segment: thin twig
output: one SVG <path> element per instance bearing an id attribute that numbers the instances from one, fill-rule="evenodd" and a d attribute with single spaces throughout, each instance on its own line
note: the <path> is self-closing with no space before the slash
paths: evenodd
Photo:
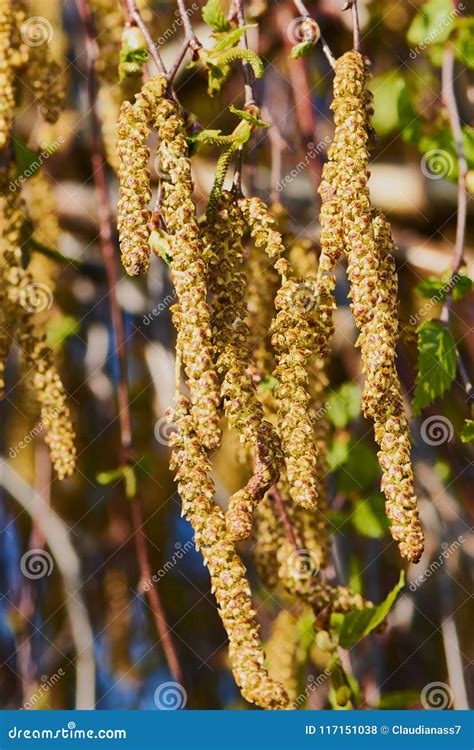
<path id="1" fill-rule="evenodd" d="M 452 46 L 448 41 L 444 52 L 442 72 L 442 98 L 448 113 L 456 150 L 458 167 L 457 200 L 457 217 L 455 247 L 451 265 L 452 275 L 441 314 L 441 320 L 448 328 L 450 324 L 453 299 L 453 291 L 455 278 L 464 264 L 464 248 L 467 212 L 467 195 L 466 182 L 468 167 L 463 144 L 461 123 L 454 88 L 454 51 Z M 474 390 L 466 369 L 458 351 L 458 370 L 464 386 L 469 401 L 474 404 Z"/>
<path id="2" fill-rule="evenodd" d="M 132 438 L 132 425 L 128 383 L 126 349 L 123 320 L 116 292 L 118 277 L 114 239 L 114 224 L 108 196 L 105 167 L 105 157 L 102 139 L 100 122 L 96 107 L 97 92 L 95 66 L 98 54 L 97 42 L 88 0 L 76 0 L 77 7 L 85 28 L 87 37 L 88 85 L 90 116 L 92 129 L 91 146 L 91 155 L 94 181 L 97 195 L 101 247 L 107 274 L 111 311 L 119 373 L 119 379 L 117 391 L 121 447 L 122 453 L 120 464 L 133 467 L 134 457 Z M 168 666 L 173 677 L 178 682 L 183 683 L 183 675 L 158 592 L 156 587 L 151 587 L 147 594 Z M 140 573 L 141 582 L 150 579 L 150 565 L 145 537 L 143 531 L 143 514 L 139 497 L 136 493 L 130 500 L 135 542 Z"/>
<path id="3" fill-rule="evenodd" d="M 331 67 L 335 70 L 336 59 L 325 39 L 321 32 L 318 40 L 327 59 Z M 309 11 L 305 5 L 301 0 L 293 0 L 294 5 L 303 20 L 307 18 L 310 19 L 312 17 Z"/>
<path id="4" fill-rule="evenodd" d="M 183 24 L 183 28 L 185 33 L 186 39 L 189 43 L 194 55 L 202 48 L 202 44 L 199 41 L 194 32 L 187 10 L 185 6 L 184 0 L 177 0 L 178 10 Z"/>
<path id="5" fill-rule="evenodd" d="M 186 38 L 183 43 L 178 53 L 178 55 L 169 72 L 167 76 L 168 82 L 171 85 L 182 63 L 190 45 L 190 39 Z"/>
<path id="6" fill-rule="evenodd" d="M 162 75 L 166 75 L 166 69 L 158 49 L 154 42 L 146 24 L 145 23 L 136 4 L 135 0 L 125 0 L 127 9 L 131 19 L 135 22 L 142 32 L 147 43 L 149 53 L 156 65 L 158 70 Z"/>
<path id="7" fill-rule="evenodd" d="M 296 550 L 301 550 L 305 546 L 294 528 L 287 511 L 286 506 L 278 487 L 275 485 L 270 489 L 270 494 L 273 499 L 275 506 L 284 526 L 286 534 Z"/>
<path id="8" fill-rule="evenodd" d="M 64 603 L 76 652 L 76 686 L 75 709 L 80 710 L 91 710 L 95 708 L 95 675 L 94 636 L 86 604 L 83 596 L 79 557 L 71 542 L 69 530 L 64 521 L 44 502 L 43 498 L 12 469 L 5 460 L 0 459 L 0 483 L 28 514 L 44 538 L 62 578 L 64 591 Z"/>

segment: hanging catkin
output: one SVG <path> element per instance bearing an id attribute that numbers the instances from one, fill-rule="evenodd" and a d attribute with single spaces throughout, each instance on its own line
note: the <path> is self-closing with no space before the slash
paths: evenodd
<path id="1" fill-rule="evenodd" d="M 11 0 L 0 0 L 0 90 L 1 94 L 0 99 L 0 150 L 5 148 L 13 122 L 15 103 L 14 78 L 15 75 L 11 59 L 12 51 L 11 39 L 13 30 L 13 9 Z"/>
<path id="2" fill-rule="evenodd" d="M 246 289 L 246 275 L 242 269 L 243 257 L 242 238 L 244 230 L 244 223 L 241 211 L 233 195 L 225 191 L 216 207 L 214 218 L 208 222 L 205 228 L 205 239 L 212 248 L 217 260 L 215 271 L 211 276 L 213 340 L 217 351 L 217 371 L 221 381 L 221 394 L 229 426 L 237 430 L 241 441 L 253 454 L 254 472 L 247 485 L 230 498 L 226 521 L 229 532 L 234 539 L 244 539 L 250 534 L 254 509 L 265 493 L 277 479 L 281 453 L 279 439 L 272 425 L 264 418 L 262 406 L 258 400 L 255 385 L 248 367 L 247 347 L 249 332 L 245 319 L 247 313 L 245 293 Z"/>
<path id="3" fill-rule="evenodd" d="M 31 275 L 22 268 L 22 241 L 24 225 L 26 217 L 25 208 L 18 194 L 18 190 L 13 192 L 9 191 L 9 186 L 16 173 L 16 165 L 12 161 L 0 187 L 0 213 L 2 228 L 0 239 L 0 261 L 2 273 L 2 306 L 9 325 L 9 331 L 18 343 L 21 358 L 26 370 L 26 376 L 31 379 L 41 410 L 41 425 L 46 432 L 45 440 L 50 449 L 52 462 L 60 480 L 71 474 L 75 465 L 74 431 L 71 424 L 65 391 L 53 361 L 52 352 L 46 344 L 44 336 L 38 332 L 32 322 L 32 314 L 28 304 L 30 296 L 35 293 L 35 285 Z"/>
<path id="4" fill-rule="evenodd" d="M 368 188 L 368 135 L 370 111 L 370 94 L 367 88 L 368 71 L 365 59 L 355 50 L 342 56 L 336 63 L 333 110 L 336 129 L 330 156 L 336 167 L 331 173 L 332 186 L 342 212 L 344 250 L 347 256 L 353 313 L 361 334 L 358 342 L 361 348 L 363 368 L 367 379 L 364 400 L 364 413 L 373 419 L 376 439 L 380 447 L 379 458 L 383 473 L 382 488 L 387 498 L 386 507 L 392 534 L 398 543 L 402 556 L 414 562 L 418 561 L 423 551 L 423 538 L 414 491 L 410 454 L 409 427 L 404 413 L 399 381 L 395 364 L 395 348 L 398 328 L 396 275 L 391 254 L 392 246 L 388 224 L 380 217 L 374 216 Z M 326 257 L 338 255 L 327 244 Z"/>
<path id="5" fill-rule="evenodd" d="M 229 640 L 229 655 L 235 679 L 246 699 L 265 709 L 288 709 L 288 697 L 282 685 L 270 678 L 264 664 L 264 653 L 260 644 L 259 629 L 245 574 L 245 567 L 235 551 L 234 545 L 228 533 L 223 512 L 213 499 L 214 489 L 210 476 L 210 464 L 193 430 L 193 420 L 190 414 L 190 403 L 184 396 L 178 396 L 175 402 L 173 419 L 178 431 L 172 436 L 173 448 L 172 466 L 175 470 L 184 513 L 194 529 L 196 547 L 200 548 L 211 577 L 212 588 L 219 606 L 219 612 Z"/>

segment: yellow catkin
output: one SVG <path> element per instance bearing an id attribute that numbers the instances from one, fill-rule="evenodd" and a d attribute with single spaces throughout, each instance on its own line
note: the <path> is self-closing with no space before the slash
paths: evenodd
<path id="1" fill-rule="evenodd" d="M 265 645 L 268 669 L 271 676 L 278 680 L 284 685 L 290 700 L 294 703 L 298 694 L 298 688 L 297 671 L 298 667 L 297 654 L 299 643 L 299 623 L 297 613 L 284 609 L 279 612 L 273 623 L 271 634 Z"/>
<path id="2" fill-rule="evenodd" d="M 173 317 L 178 333 L 177 347 L 182 353 L 184 367 L 188 380 L 191 404 L 191 411 L 197 434 L 203 446 L 211 450 L 218 446 L 221 438 L 218 410 L 220 398 L 217 374 L 215 369 L 210 314 L 207 298 L 207 276 L 206 253 L 200 229 L 196 217 L 196 209 L 193 199 L 193 186 L 184 117 L 177 105 L 161 95 L 154 114 L 154 124 L 159 138 L 158 153 L 160 168 L 161 198 L 161 209 L 167 232 L 172 236 L 171 261 L 171 274 L 179 302 L 173 309 Z M 165 79 L 150 79 L 143 89 L 160 87 L 164 94 Z"/>
<path id="3" fill-rule="evenodd" d="M 330 157 L 337 163 L 336 192 L 342 211 L 344 249 L 347 256 L 353 313 L 360 332 L 359 344 L 361 348 L 363 369 L 367 378 L 364 401 L 366 415 L 373 419 L 376 439 L 380 447 L 379 458 L 383 473 L 382 488 L 386 496 L 387 514 L 391 522 L 391 533 L 398 543 L 402 556 L 413 562 L 419 561 L 423 550 L 423 536 L 419 519 L 410 460 L 410 441 L 408 424 L 404 413 L 399 381 L 395 364 L 395 349 L 397 334 L 397 287 L 389 225 L 372 211 L 368 186 L 368 123 L 370 111 L 370 95 L 367 88 L 368 72 L 366 60 L 357 52 L 351 51 L 340 58 L 336 65 L 333 108 L 336 131 Z"/>
<path id="4" fill-rule="evenodd" d="M 137 96 L 134 103 L 125 100 L 122 105 L 117 130 L 118 139 L 117 144 L 119 163 L 118 167 L 119 185 L 118 217 L 117 222 L 122 261 L 125 269 L 130 276 L 139 276 L 148 270 L 150 255 L 150 248 L 148 242 L 150 231 L 150 216 L 149 203 L 151 199 L 151 176 L 149 168 L 150 151 L 146 143 L 150 132 L 148 124 L 153 116 L 160 98 L 165 93 L 165 79 L 150 79 Z"/>
<path id="5" fill-rule="evenodd" d="M 277 295 L 275 303 L 278 313 L 272 325 L 272 341 L 276 354 L 276 366 L 274 376 L 278 383 L 275 390 L 279 420 L 279 429 L 284 454 L 290 496 L 294 502 L 305 507 L 315 509 L 317 505 L 318 491 L 316 470 L 318 459 L 313 423 L 309 412 L 310 396 L 308 385 L 308 365 L 313 355 L 326 356 L 329 340 L 333 332 L 332 311 L 333 306 L 332 291 L 335 279 L 326 276 L 319 282 L 310 278 L 302 279 L 287 278 L 285 268 L 283 283 Z"/>
<path id="6" fill-rule="evenodd" d="M 176 478 L 182 502 L 183 511 L 194 529 L 196 547 L 200 548 L 211 577 L 212 588 L 218 604 L 221 618 L 229 640 L 229 655 L 235 679 L 246 699 L 265 709 L 284 709 L 289 707 L 288 696 L 280 683 L 270 678 L 264 664 L 264 653 L 261 646 L 258 626 L 243 563 L 238 556 L 228 533 L 223 512 L 214 500 L 214 488 L 210 476 L 210 464 L 194 432 L 189 400 L 179 395 L 175 402 L 173 419 L 178 431 L 172 436 L 173 450 L 172 466 L 176 471 Z"/>
<path id="7" fill-rule="evenodd" d="M 13 8 L 10 0 L 0 0 L 0 89 L 1 93 L 0 100 L 0 150 L 4 149 L 7 144 L 10 130 L 12 126 L 15 106 L 14 71 L 11 58 L 12 50 L 11 44 L 14 20 L 13 17 Z"/>
<path id="8" fill-rule="evenodd" d="M 284 525 L 275 512 L 272 498 L 268 495 L 256 510 L 254 537 L 255 542 L 254 553 L 257 571 L 269 588 L 275 588 L 279 583 L 290 596 L 311 606 L 317 615 L 324 610 L 336 612 L 345 612 L 372 606 L 371 604 L 345 586 L 334 586 L 322 582 L 320 574 L 326 563 L 326 540 L 320 536 L 320 521 L 314 513 L 291 503 L 285 503 L 286 512 L 296 538 L 298 546 L 288 538 Z"/>
<path id="9" fill-rule="evenodd" d="M 49 447 L 54 468 L 61 479 L 71 474 L 75 464 L 74 432 L 72 427 L 64 389 L 58 373 L 54 365 L 52 353 L 45 341 L 45 337 L 37 331 L 32 321 L 33 314 L 29 308 L 29 295 L 34 293 L 34 283 L 32 277 L 22 266 L 22 256 L 21 252 L 24 224 L 26 218 L 25 209 L 17 191 L 10 192 L 8 178 L 12 179 L 16 173 L 15 164 L 12 163 L 0 186 L 0 213 L 2 228 L 0 239 L 0 263 L 2 272 L 3 292 L 3 307 L 8 318 L 9 329 L 18 344 L 21 358 L 25 366 L 27 377 L 31 377 L 36 396 L 41 408 L 41 424 L 46 433 L 45 440 Z"/>
<path id="10" fill-rule="evenodd" d="M 253 454 L 254 472 L 247 485 L 230 498 L 226 521 L 229 532 L 234 539 L 244 539 L 250 534 L 254 509 L 265 493 L 277 479 L 281 453 L 279 438 L 270 422 L 264 419 L 263 408 L 257 397 L 256 387 L 248 367 L 247 345 L 249 332 L 246 322 L 246 275 L 243 270 L 243 257 L 242 238 L 244 230 L 243 218 L 238 204 L 230 193 L 224 193 L 216 208 L 214 218 L 206 225 L 205 236 L 217 257 L 217 265 L 212 282 L 213 312 L 212 322 L 213 338 L 218 355 L 216 366 L 220 381 L 225 413 L 230 427 L 236 429 L 242 442 Z"/>

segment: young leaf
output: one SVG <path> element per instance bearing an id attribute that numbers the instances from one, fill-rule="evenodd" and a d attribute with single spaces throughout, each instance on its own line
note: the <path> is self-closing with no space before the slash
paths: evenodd
<path id="1" fill-rule="evenodd" d="M 405 576 L 404 571 L 401 571 L 399 581 L 382 603 L 375 607 L 358 611 L 351 612 L 342 616 L 331 617 L 331 625 L 335 625 L 339 632 L 339 643 L 342 648 L 349 649 L 364 637 L 374 630 L 384 621 L 391 610 L 399 593 L 405 584 Z"/>
<path id="2" fill-rule="evenodd" d="M 417 374 L 415 382 L 415 392 L 412 404 L 414 414 L 418 415 L 422 409 L 429 405 L 437 398 L 443 395 L 450 387 L 456 375 L 457 361 L 456 345 L 452 334 L 444 324 L 438 321 L 425 321 L 418 329 L 418 353 Z"/>
<path id="3" fill-rule="evenodd" d="M 312 41 L 307 41 L 305 40 L 293 46 L 289 58 L 292 59 L 297 59 L 303 56 L 308 55 L 314 48 L 316 44 Z"/>
<path id="4" fill-rule="evenodd" d="M 416 287 L 417 292 L 426 299 L 432 299 L 436 302 L 441 302 L 445 300 L 449 290 L 452 289 L 452 297 L 454 301 L 457 301 L 470 292 L 472 288 L 472 281 L 468 276 L 461 274 L 457 274 L 451 278 L 451 273 L 448 278 L 443 280 L 436 277 L 428 277 L 422 280 Z"/>
<path id="5" fill-rule="evenodd" d="M 388 532 L 389 526 L 385 511 L 385 505 L 384 496 L 380 493 L 376 493 L 367 498 L 356 502 L 350 518 L 352 524 L 358 533 L 369 538 L 381 538 Z"/>
<path id="6" fill-rule="evenodd" d="M 358 417 L 361 406 L 361 389 L 357 384 L 347 382 L 340 387 L 337 391 L 331 393 L 328 399 L 327 414 L 329 421 L 337 428 L 345 428 L 349 422 Z"/>
<path id="7" fill-rule="evenodd" d="M 227 20 L 220 4 L 220 0 L 208 0 L 201 12 L 204 22 L 216 32 L 225 32 L 231 29 L 231 25 Z"/>
<path id="8" fill-rule="evenodd" d="M 466 419 L 465 422 L 464 427 L 461 433 L 461 438 L 462 442 L 466 443 L 470 442 L 474 442 L 474 419 Z"/>
<path id="9" fill-rule="evenodd" d="M 262 120 L 243 110 L 238 109 L 232 105 L 230 105 L 229 110 L 234 114 L 238 116 L 242 119 L 256 126 L 267 128 L 269 127 L 269 124 Z"/>
<path id="10" fill-rule="evenodd" d="M 453 8 L 450 0 L 428 0 L 422 7 L 420 11 L 414 18 L 408 30 L 407 37 L 408 42 L 413 45 L 422 45 L 438 44 L 445 41 L 449 35 L 454 25 L 455 16 L 453 13 Z"/>

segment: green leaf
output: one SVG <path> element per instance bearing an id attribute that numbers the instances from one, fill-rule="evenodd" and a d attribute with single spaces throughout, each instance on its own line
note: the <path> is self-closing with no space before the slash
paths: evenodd
<path id="1" fill-rule="evenodd" d="M 327 415 L 331 423 L 337 428 L 343 428 L 360 414 L 362 393 L 360 387 L 356 384 L 348 382 L 344 384 L 336 391 L 331 393 L 328 398 Z"/>
<path id="2" fill-rule="evenodd" d="M 415 382 L 415 391 L 412 404 L 414 414 L 418 415 L 422 409 L 429 405 L 437 398 L 443 395 L 450 387 L 456 375 L 457 361 L 456 345 L 451 332 L 444 324 L 438 321 L 426 321 L 418 327 L 418 353 L 417 374 Z"/>
<path id="3" fill-rule="evenodd" d="M 330 470 L 333 471 L 343 464 L 347 459 L 349 451 L 350 439 L 348 434 L 345 433 L 340 435 L 336 435 L 328 451 L 328 462 Z"/>
<path id="4" fill-rule="evenodd" d="M 456 58 L 466 65 L 469 68 L 474 68 L 474 17 L 464 17 L 456 19 L 453 33 L 450 37 L 453 44 Z"/>
<path id="5" fill-rule="evenodd" d="M 406 142 L 418 145 L 422 134 L 422 123 L 415 109 L 411 91 L 406 82 L 399 92 L 397 104 L 399 122 L 399 126 L 403 140 Z"/>
<path id="6" fill-rule="evenodd" d="M 391 610 L 399 593 L 405 584 L 405 573 L 401 570 L 399 581 L 382 603 L 375 607 L 349 613 L 337 618 L 334 623 L 339 632 L 339 643 L 342 648 L 349 649 L 364 637 L 374 630 L 384 621 Z M 334 615 L 331 615 L 331 626 L 333 622 Z"/>
<path id="7" fill-rule="evenodd" d="M 201 14 L 205 23 L 215 31 L 220 32 L 224 32 L 230 30 L 231 26 L 227 20 L 220 4 L 220 0 L 207 0 L 207 2 L 202 9 Z"/>
<path id="8" fill-rule="evenodd" d="M 306 40 L 299 43 L 293 46 L 290 54 L 289 59 L 297 59 L 301 57 L 309 54 L 315 47 L 315 43 L 311 41 Z"/>
<path id="9" fill-rule="evenodd" d="M 230 105 L 229 110 L 234 114 L 238 116 L 242 119 L 256 126 L 267 128 L 270 127 L 268 123 L 254 116 L 247 111 L 238 109 L 232 105 Z"/>
<path id="10" fill-rule="evenodd" d="M 118 468 L 104 472 L 100 472 L 96 477 L 97 482 L 102 485 L 108 485 L 122 479 L 124 474 L 123 467 L 118 467 Z"/>
<path id="11" fill-rule="evenodd" d="M 374 97 L 373 105 L 374 111 L 372 122 L 374 128 L 379 137 L 383 137 L 396 130 L 399 126 L 400 116 L 399 117 L 398 98 L 402 90 L 406 84 L 400 72 L 391 68 L 386 72 L 374 77 L 370 82 L 370 88 Z"/>
<path id="12" fill-rule="evenodd" d="M 455 17 L 451 0 L 427 0 L 419 12 L 414 18 L 407 32 L 407 39 L 410 45 L 426 45 L 426 47 L 443 42 L 447 39 L 454 25 L 454 21 Z"/>
<path id="13" fill-rule="evenodd" d="M 450 288 L 452 289 L 452 300 L 457 301 L 470 292 L 472 288 L 472 281 L 468 276 L 459 273 L 451 277 L 450 273 L 448 278 L 440 279 L 436 277 L 428 277 L 424 279 L 417 285 L 416 289 L 419 294 L 425 298 L 440 302 L 444 301 Z"/>
<path id="14" fill-rule="evenodd" d="M 363 491 L 372 490 L 374 485 L 378 482 L 380 475 L 380 470 L 375 451 L 365 442 L 357 442 L 353 440 L 350 445 L 346 459 L 343 464 L 339 467 L 337 477 L 337 487 L 339 491 L 347 494 L 356 493 Z"/>
<path id="15" fill-rule="evenodd" d="M 256 24 L 249 24 L 233 29 L 224 35 L 214 46 L 211 51 L 212 53 L 225 51 L 235 46 L 240 40 L 247 30 L 256 26 Z"/>
<path id="16" fill-rule="evenodd" d="M 461 438 L 462 442 L 466 443 L 470 442 L 474 442 L 474 419 L 467 419 L 465 421 L 463 429 L 461 433 Z"/>
<path id="17" fill-rule="evenodd" d="M 406 689 L 408 690 L 405 690 L 390 692 L 380 695 L 376 708 L 382 710 L 398 710 L 407 709 L 411 706 L 420 702 L 420 696 L 419 691 Z"/>
<path id="18" fill-rule="evenodd" d="M 385 503 L 384 496 L 380 493 L 375 493 L 366 499 L 355 502 L 353 513 L 350 517 L 350 521 L 358 533 L 369 538 L 380 538 L 386 535 L 389 530 L 389 526 L 385 511 Z"/>

